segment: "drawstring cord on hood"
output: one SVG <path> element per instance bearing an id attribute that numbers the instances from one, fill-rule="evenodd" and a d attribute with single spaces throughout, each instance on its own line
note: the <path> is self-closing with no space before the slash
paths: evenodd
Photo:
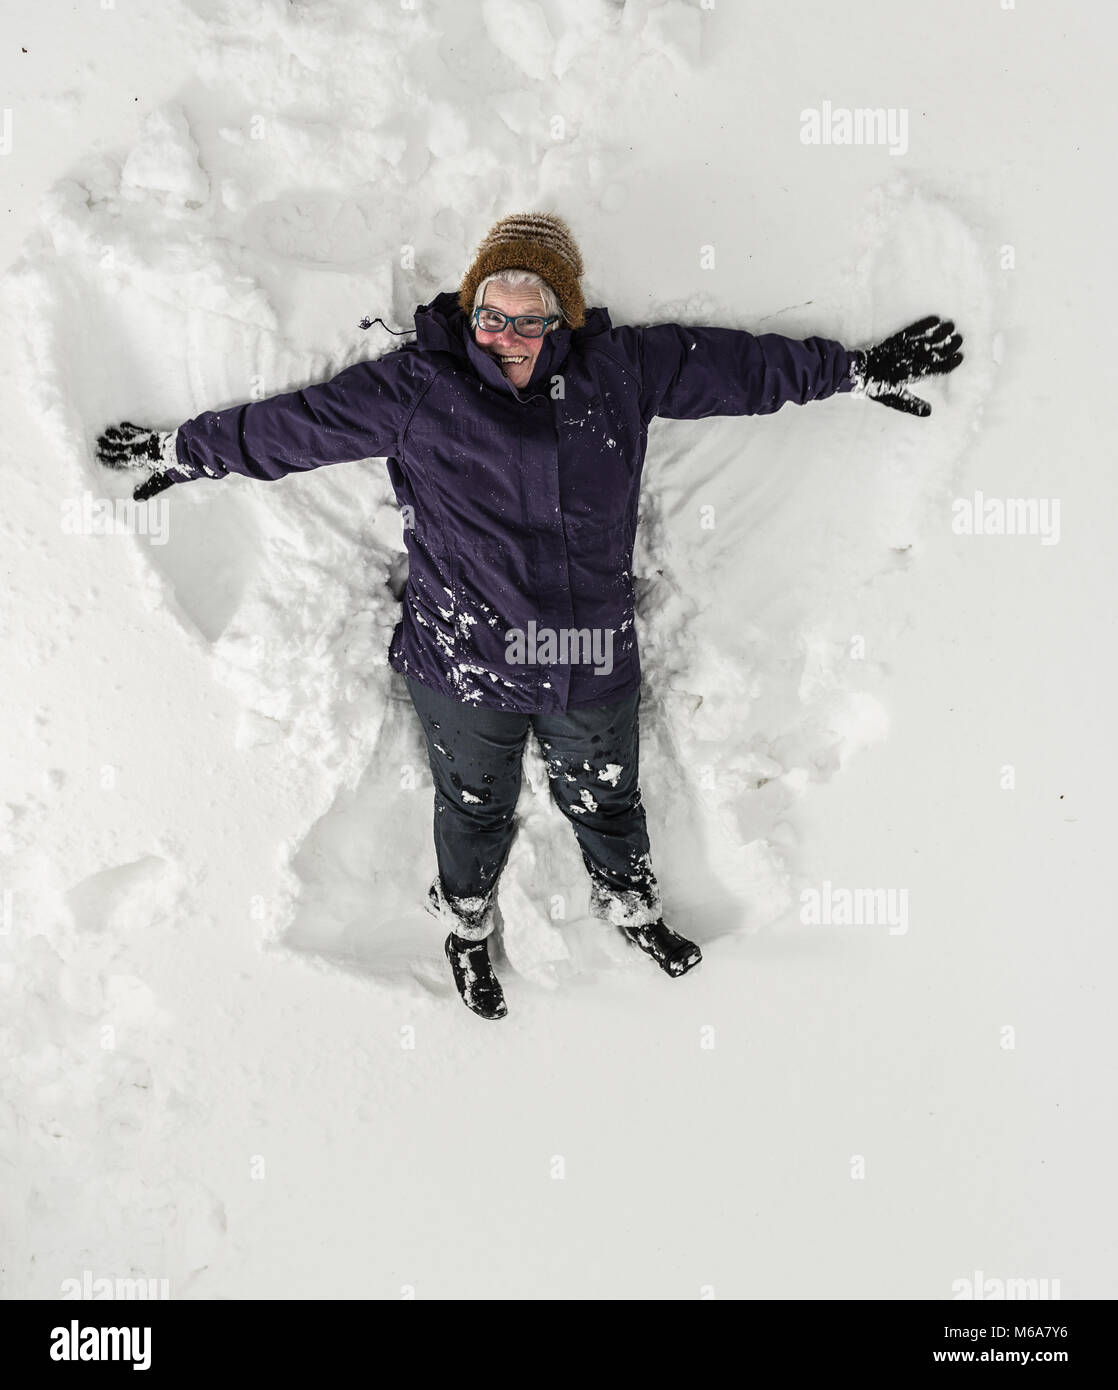
<path id="1" fill-rule="evenodd" d="M 359 323 L 358 327 L 365 331 L 378 323 L 382 325 L 387 331 L 396 335 L 406 335 L 409 333 L 413 333 L 417 330 L 412 329 L 408 330 L 393 330 L 379 317 L 371 319 L 365 316 Z"/>

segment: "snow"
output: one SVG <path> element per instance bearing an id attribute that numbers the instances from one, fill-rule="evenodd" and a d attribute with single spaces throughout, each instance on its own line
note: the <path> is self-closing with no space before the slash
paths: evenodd
<path id="1" fill-rule="evenodd" d="M 121 194 L 141 201 L 147 192 L 166 193 L 175 204 L 184 207 L 200 207 L 206 202 L 209 192 L 209 180 L 198 164 L 198 150 L 191 136 L 187 117 L 180 107 L 170 105 L 149 113 L 144 122 L 139 139 L 124 161 L 120 176 Z"/>
<path id="2" fill-rule="evenodd" d="M 6 7 L 3 272 L 4 634 L 10 678 L 0 830 L 5 1259 L 0 1294 L 54 1299 L 67 1278 L 167 1278 L 173 1297 L 625 1297 L 945 1298 L 970 1270 L 1059 1278 L 1066 1298 L 1116 1296 L 1094 1217 L 1114 1139 L 1103 1106 L 1114 934 L 1106 924 L 1113 774 L 1110 400 L 1108 193 L 1086 172 L 1108 160 L 1109 61 L 1090 18 L 947 2 L 934 25 L 889 6 L 769 8 L 646 0 L 465 0 L 454 6 L 137 0 L 56 23 L 28 0 Z M 651 431 L 635 571 L 642 656 L 641 782 L 667 922 L 702 945 L 702 967 L 673 982 L 590 913 L 589 887 L 573 836 L 551 805 L 543 756 L 529 748 L 514 851 L 501 881 L 494 954 L 510 1017 L 482 1023 L 457 1000 L 426 896 L 433 872 L 430 772 L 411 702 L 386 663 L 403 529 L 382 464 L 366 460 L 271 484 L 203 479 L 157 498 L 161 527 L 120 527 L 131 487 L 92 461 L 95 434 L 123 418 L 170 430 L 184 418 L 322 379 L 395 341 L 361 315 L 406 328 L 415 305 L 455 284 L 496 217 L 536 206 L 568 217 L 587 261 L 586 296 L 620 323 L 678 320 L 867 343 L 931 311 L 952 316 L 967 337 L 964 368 L 916 391 L 934 403 L 927 421 L 845 398 L 752 420 L 656 421 Z M 909 149 L 802 144 L 800 114 L 824 106 L 905 106 Z M 826 890 L 905 892 L 906 926 L 805 922 L 801 903 Z M 957 508 L 1021 498 L 1048 503 L 1048 536 L 952 527 Z M 665 1171 L 693 1182 L 679 1210 L 661 1201 Z M 1068 62 L 1037 85 L 1036 60 L 1061 45 Z"/>

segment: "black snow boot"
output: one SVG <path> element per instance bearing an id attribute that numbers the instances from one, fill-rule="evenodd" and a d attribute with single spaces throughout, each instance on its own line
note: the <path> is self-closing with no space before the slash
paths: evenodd
<path id="1" fill-rule="evenodd" d="M 674 978 L 681 976 L 701 962 L 702 954 L 698 946 L 667 927 L 662 919 L 653 924 L 624 929 L 628 938 L 653 959 L 665 973 Z"/>
<path id="2" fill-rule="evenodd" d="M 456 986 L 463 1001 L 473 1012 L 486 1019 L 496 1019 L 506 1016 L 507 1008 L 500 983 L 493 972 L 488 950 L 488 938 L 473 942 L 451 932 L 446 940 L 444 949 L 451 966 Z"/>

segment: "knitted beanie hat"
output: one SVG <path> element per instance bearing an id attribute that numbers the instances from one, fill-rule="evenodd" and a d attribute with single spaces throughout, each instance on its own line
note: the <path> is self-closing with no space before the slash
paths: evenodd
<path id="1" fill-rule="evenodd" d="M 458 302 L 467 319 L 472 318 L 474 297 L 478 284 L 488 276 L 504 269 L 520 268 L 537 272 L 551 287 L 557 296 L 567 326 L 573 329 L 584 326 L 585 305 L 580 285 L 583 265 L 578 247 L 566 222 L 556 215 L 537 212 L 511 215 L 498 221 L 486 235 L 460 287 Z"/>

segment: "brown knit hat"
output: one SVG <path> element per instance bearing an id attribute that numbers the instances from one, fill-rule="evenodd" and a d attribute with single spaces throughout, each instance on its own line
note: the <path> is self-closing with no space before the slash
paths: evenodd
<path id="1" fill-rule="evenodd" d="M 584 326 L 585 305 L 579 281 L 584 271 L 581 256 L 568 224 L 556 215 L 537 212 L 511 215 L 500 220 L 488 232 L 461 284 L 457 301 L 468 319 L 472 317 L 474 296 L 478 285 L 488 276 L 504 269 L 521 268 L 536 272 L 552 287 L 558 299 L 567 327 L 574 329 Z"/>

